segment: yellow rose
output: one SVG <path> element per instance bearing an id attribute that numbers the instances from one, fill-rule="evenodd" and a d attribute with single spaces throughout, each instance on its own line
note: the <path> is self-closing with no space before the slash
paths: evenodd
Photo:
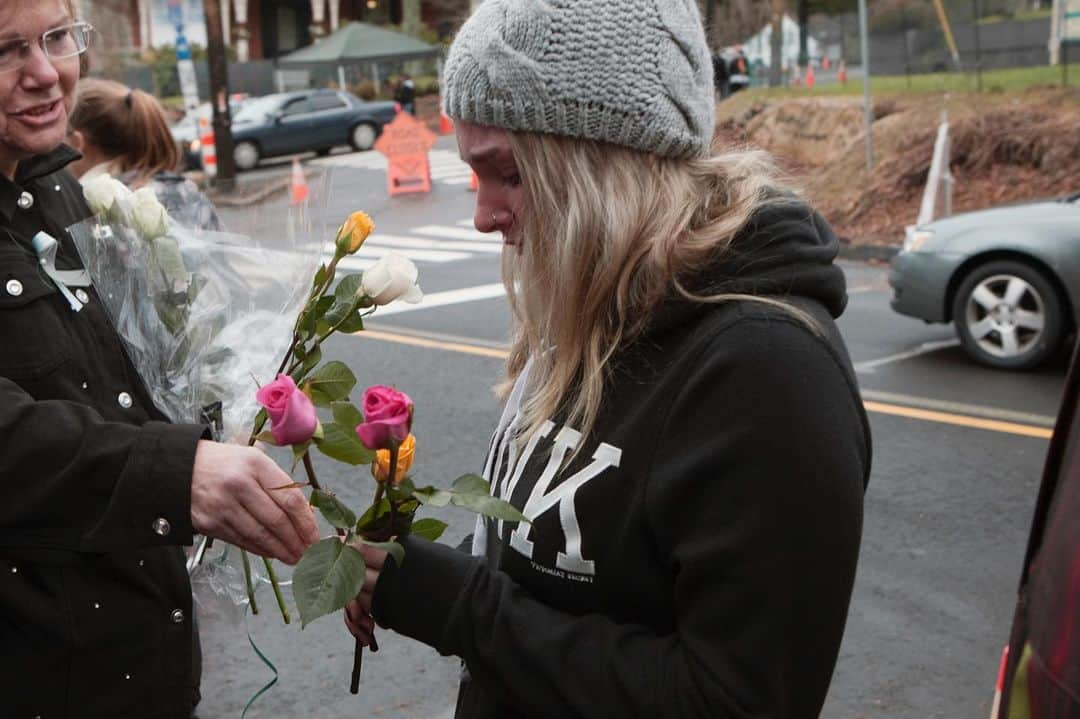
<path id="1" fill-rule="evenodd" d="M 413 463 L 416 442 L 414 434 L 409 434 L 399 447 L 397 463 L 395 470 L 394 485 L 400 484 Z M 389 474 L 390 450 L 378 450 L 376 454 L 376 460 L 372 465 L 372 472 L 377 481 L 386 481 Z"/>
<path id="2" fill-rule="evenodd" d="M 356 252 L 374 229 L 374 223 L 368 214 L 362 211 L 358 211 L 351 214 L 339 230 L 336 239 L 336 247 L 338 252 L 343 255 L 350 255 Z"/>

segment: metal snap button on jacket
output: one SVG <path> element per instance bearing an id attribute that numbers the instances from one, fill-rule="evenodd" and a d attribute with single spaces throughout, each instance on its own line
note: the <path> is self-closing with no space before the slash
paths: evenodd
<path id="1" fill-rule="evenodd" d="M 12 296 L 18 296 L 22 294 L 23 290 L 23 285 L 19 280 L 11 279 L 6 284 L 5 288 L 8 294 Z"/>
<path id="2" fill-rule="evenodd" d="M 16 202 L 18 207 L 23 210 L 28 210 L 34 205 L 34 198 L 29 192 L 23 191 L 20 195 Z"/>
<path id="3" fill-rule="evenodd" d="M 126 409 L 131 408 L 133 404 L 133 400 L 130 394 L 126 392 L 121 392 L 118 396 L 118 402 L 120 406 Z"/>
<path id="4" fill-rule="evenodd" d="M 171 525 L 167 519 L 163 518 L 159 518 L 153 521 L 153 531 L 161 536 L 167 536 L 171 530 Z"/>
<path id="5" fill-rule="evenodd" d="M 174 623 L 178 624 L 184 622 L 184 612 L 180 609 L 175 609 L 171 614 L 171 618 Z"/>
<path id="6" fill-rule="evenodd" d="M 88 303 L 89 299 L 88 294 L 84 290 L 80 288 L 75 291 L 75 296 L 80 302 L 84 304 Z"/>

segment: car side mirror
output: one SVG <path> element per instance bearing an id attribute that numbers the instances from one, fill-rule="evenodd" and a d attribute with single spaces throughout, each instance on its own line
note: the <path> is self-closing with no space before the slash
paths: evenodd
<path id="1" fill-rule="evenodd" d="M 274 124 L 281 124 L 283 118 L 283 114 L 279 110 L 274 112 L 270 113 L 270 117 Z"/>

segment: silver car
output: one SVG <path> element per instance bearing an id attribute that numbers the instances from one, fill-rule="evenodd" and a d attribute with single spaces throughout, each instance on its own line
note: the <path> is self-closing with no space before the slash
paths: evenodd
<path id="1" fill-rule="evenodd" d="M 953 322 L 965 351 L 980 363 L 1003 369 L 1031 369 L 1056 353 L 1063 339 L 1075 329 L 1080 310 L 1080 192 L 1055 200 L 1010 206 L 952 216 L 909 230 L 901 252 L 893 259 L 889 281 L 894 291 L 892 308 L 899 313 L 932 322 Z"/>

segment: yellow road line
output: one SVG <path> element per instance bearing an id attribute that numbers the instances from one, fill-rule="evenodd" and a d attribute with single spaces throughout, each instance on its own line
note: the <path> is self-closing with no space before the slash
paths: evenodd
<path id="1" fill-rule="evenodd" d="M 508 355 L 507 351 L 487 347 L 451 342 L 440 341 L 414 336 L 374 330 L 365 330 L 354 334 L 358 337 L 373 339 L 432 349 L 436 349 L 500 359 L 505 359 Z"/>
<path id="2" fill-rule="evenodd" d="M 911 419 L 1049 440 L 1053 430 L 1044 427 L 911 407 L 875 401 L 864 400 L 864 406 L 868 412 L 904 417 Z M 508 354 L 505 350 L 456 342 L 442 341 L 416 336 L 369 329 L 357 333 L 353 336 L 426 348 L 505 360 Z"/>
<path id="3" fill-rule="evenodd" d="M 953 425 L 1044 439 L 1050 439 L 1053 430 L 1047 428 L 1021 424 L 914 408 L 869 401 L 864 401 L 864 406 L 868 411 L 926 421 Z"/>

